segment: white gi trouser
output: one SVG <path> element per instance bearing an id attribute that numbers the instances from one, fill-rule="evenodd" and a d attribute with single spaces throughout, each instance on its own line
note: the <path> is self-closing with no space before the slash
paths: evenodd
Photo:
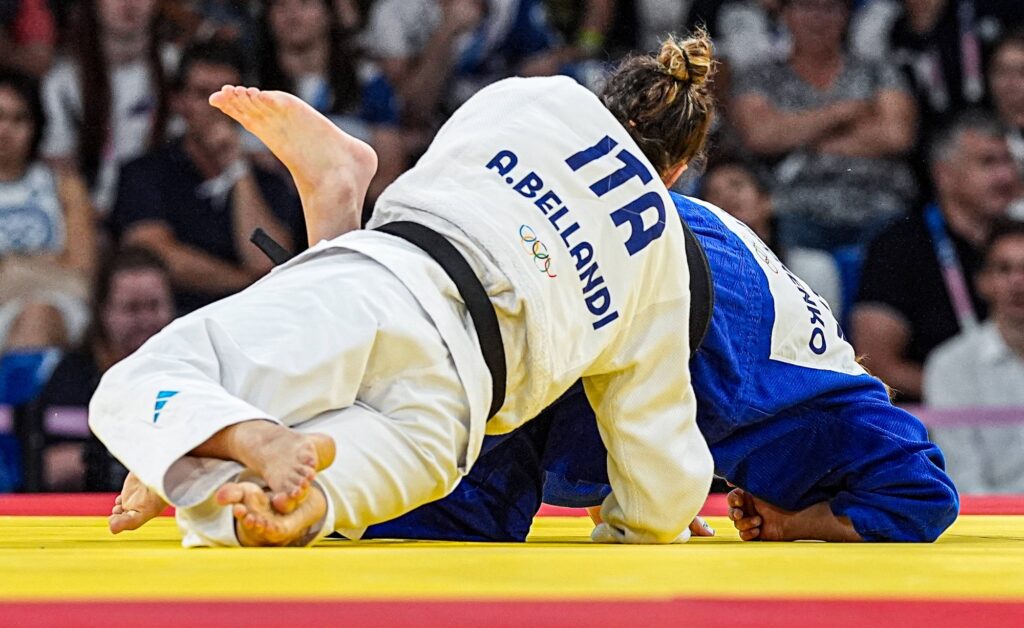
<path id="1" fill-rule="evenodd" d="M 238 545 L 230 509 L 218 506 L 211 496 L 220 485 L 235 478 L 242 469 L 238 463 L 188 456 L 190 451 L 227 426 L 251 419 L 268 419 L 302 431 L 331 435 L 337 445 L 337 460 L 315 480 L 327 495 L 328 511 L 324 524 L 307 542 L 336 530 L 357 539 L 368 525 L 395 517 L 451 491 L 479 449 L 491 382 L 470 325 L 446 275 L 423 252 L 394 238 L 391 263 L 400 263 L 406 275 L 419 273 L 437 300 L 423 304 L 385 266 L 359 253 L 339 247 L 344 238 L 320 245 L 276 270 L 248 289 L 177 320 L 105 375 L 90 405 L 90 427 L 118 459 L 175 507 L 186 545 Z"/>

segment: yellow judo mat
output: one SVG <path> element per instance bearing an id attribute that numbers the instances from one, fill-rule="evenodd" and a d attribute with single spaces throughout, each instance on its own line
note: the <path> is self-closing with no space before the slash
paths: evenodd
<path id="1" fill-rule="evenodd" d="M 150 611 L 163 603 L 166 609 L 140 625 L 154 625 L 172 618 L 175 604 L 221 602 L 237 604 L 283 602 L 300 606 L 304 601 L 372 603 L 365 608 L 395 609 L 390 603 L 454 603 L 464 610 L 476 602 L 500 602 L 513 613 L 517 602 L 570 604 L 543 616 L 551 621 L 512 621 L 513 615 L 495 614 L 492 621 L 464 625 L 520 625 L 561 624 L 566 608 L 586 609 L 614 600 L 622 618 L 661 624 L 644 603 L 690 600 L 742 605 L 744 599 L 764 604 L 854 601 L 865 613 L 885 602 L 916 603 L 916 608 L 953 608 L 977 619 L 977 609 L 997 610 L 985 623 L 1024 626 L 1024 516 L 963 515 L 936 544 L 742 543 L 725 517 L 708 518 L 719 534 L 675 546 L 607 546 L 589 542 L 590 521 L 580 517 L 539 517 L 526 544 L 326 540 L 314 548 L 183 549 L 173 518 L 158 517 L 140 531 L 110 536 L 103 517 L 0 516 L 0 626 L 4 624 L 4 606 L 43 621 L 54 603 L 78 603 L 60 625 L 75 625 L 74 618 L 87 618 L 88 604 L 145 602 Z M 407 624 L 460 625 L 413 612 Z M 351 623 L 375 623 L 377 615 L 357 614 Z M 952 619 L 957 613 L 945 610 L 931 619 Z"/>

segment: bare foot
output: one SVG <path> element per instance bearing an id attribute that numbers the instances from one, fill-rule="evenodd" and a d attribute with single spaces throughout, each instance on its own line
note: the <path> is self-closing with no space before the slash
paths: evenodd
<path id="1" fill-rule="evenodd" d="M 862 540 L 849 518 L 835 516 L 827 502 L 820 502 L 799 511 L 790 511 L 780 508 L 752 495 L 739 487 L 728 493 L 727 502 L 730 507 L 729 516 L 744 541 L 758 540 L 774 541 L 817 540 L 836 542 L 857 542 Z"/>
<path id="2" fill-rule="evenodd" d="M 335 237 L 346 231 L 358 228 L 366 192 L 377 168 L 377 155 L 369 145 L 345 133 L 328 119 L 300 99 L 288 93 L 225 85 L 221 90 L 210 96 L 209 103 L 234 119 L 260 139 L 289 170 L 295 181 L 306 216 L 311 244 Z"/>
<path id="3" fill-rule="evenodd" d="M 766 541 L 780 541 L 789 540 L 786 536 L 785 524 L 792 513 L 778 508 L 754 496 L 740 488 L 736 488 L 727 495 L 727 502 L 730 507 L 729 516 L 743 541 L 761 540 Z"/>
<path id="4" fill-rule="evenodd" d="M 284 514 L 291 513 L 305 499 L 316 473 L 328 467 L 334 460 L 336 450 L 334 440 L 325 434 L 304 434 L 278 424 L 265 421 L 254 421 L 237 425 L 252 428 L 235 434 L 238 439 L 235 443 L 239 456 L 239 461 L 266 481 L 271 491 L 270 502 L 278 512 Z"/>
<path id="5" fill-rule="evenodd" d="M 129 473 L 126 478 L 121 492 L 115 499 L 115 504 L 108 519 L 108 527 L 114 535 L 123 531 L 137 529 L 153 518 L 159 515 L 168 505 L 159 495 L 144 485 L 133 473 Z"/>
<path id="6" fill-rule="evenodd" d="M 329 436 L 322 434 L 304 434 L 272 421 L 262 420 L 245 421 L 228 426 L 191 451 L 190 455 L 236 461 L 266 481 L 272 493 L 272 503 L 280 513 L 289 513 L 303 500 L 316 473 L 330 466 L 335 456 L 335 443 Z"/>
<path id="7" fill-rule="evenodd" d="M 264 489 L 252 482 L 243 481 L 226 484 L 219 489 L 216 495 L 217 502 L 224 506 L 230 506 L 236 522 L 236 534 L 240 544 L 247 547 L 266 546 L 282 546 L 289 545 L 305 536 L 311 527 L 322 520 L 326 514 L 327 508 L 326 499 L 320 490 L 315 490 L 291 512 L 287 514 L 278 513 L 272 506 L 270 499 Z"/>

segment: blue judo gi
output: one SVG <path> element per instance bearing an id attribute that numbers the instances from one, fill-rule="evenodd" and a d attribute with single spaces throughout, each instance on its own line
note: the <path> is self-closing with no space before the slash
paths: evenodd
<path id="1" fill-rule="evenodd" d="M 853 353 L 825 303 L 785 269 L 775 256 L 743 225 L 717 209 L 673 193 L 678 212 L 693 231 L 708 257 L 715 294 L 710 328 L 689 364 L 698 403 L 697 422 L 710 447 L 719 476 L 786 510 L 797 510 L 828 500 L 834 514 L 848 517 L 865 541 L 931 542 L 956 519 L 959 507 L 957 491 L 945 472 L 943 454 L 928 438 L 924 426 L 913 416 L 891 404 L 883 384 L 851 363 Z M 606 452 L 582 388 L 579 384 L 539 416 L 511 434 L 489 437 L 477 462 L 450 496 L 369 529 L 365 538 L 402 538 L 480 541 L 522 541 L 541 502 L 567 506 L 597 506 L 607 494 Z"/>

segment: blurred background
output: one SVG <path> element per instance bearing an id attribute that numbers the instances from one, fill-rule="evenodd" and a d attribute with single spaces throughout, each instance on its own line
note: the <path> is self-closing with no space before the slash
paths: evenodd
<path id="1" fill-rule="evenodd" d="M 896 400 L 918 413 L 947 455 L 950 473 L 964 493 L 1024 493 L 1024 89 L 1024 1 L 1011 0 L 0 0 L 0 492 L 119 491 L 126 472 L 87 431 L 87 404 L 103 372 L 176 317 L 244 288 L 269 270 L 270 263 L 249 241 L 243 225 L 257 223 L 293 252 L 307 247 L 301 208 L 287 172 L 258 140 L 207 104 L 208 95 L 228 83 L 293 92 L 378 153 L 380 166 L 367 200 L 366 216 L 381 191 L 415 161 L 446 117 L 483 85 L 511 76 L 568 75 L 594 91 L 625 54 L 654 51 L 663 35 L 705 27 L 715 40 L 718 115 L 708 154 L 678 185 L 678 191 L 708 200 L 743 220 L 829 303 L 868 368 L 895 389 Z"/>

